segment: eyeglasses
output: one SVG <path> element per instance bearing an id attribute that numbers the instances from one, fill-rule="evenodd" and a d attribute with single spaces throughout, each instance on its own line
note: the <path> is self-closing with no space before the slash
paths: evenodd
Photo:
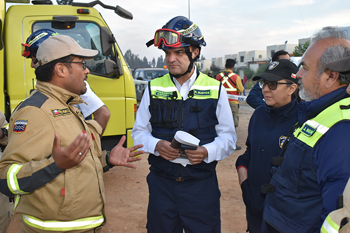
<path id="1" fill-rule="evenodd" d="M 78 63 L 82 64 L 83 71 L 84 70 L 87 68 L 85 59 L 83 62 L 62 62 L 65 63 Z"/>
<path id="2" fill-rule="evenodd" d="M 163 42 L 165 46 L 176 48 L 181 46 L 183 38 L 183 35 L 180 33 L 174 30 L 163 28 L 165 29 L 160 29 L 155 32 L 154 41 L 154 45 L 158 48 L 161 44 Z"/>
<path id="3" fill-rule="evenodd" d="M 263 90 L 266 85 L 268 86 L 270 90 L 276 90 L 279 83 L 280 84 L 293 84 L 291 83 L 285 83 L 274 81 L 270 81 L 261 80 L 257 81 L 259 82 L 260 89 L 261 87 Z"/>

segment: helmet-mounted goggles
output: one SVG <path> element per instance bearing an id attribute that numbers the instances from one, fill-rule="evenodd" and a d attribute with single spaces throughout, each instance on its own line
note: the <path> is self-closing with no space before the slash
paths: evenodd
<path id="1" fill-rule="evenodd" d="M 183 41 L 183 35 L 180 33 L 174 30 L 168 29 L 160 29 L 155 32 L 154 41 L 154 45 L 157 47 L 161 46 L 162 41 L 163 42 L 165 46 L 171 47 L 175 48 L 180 47 Z"/>
<path id="2" fill-rule="evenodd" d="M 173 30 L 165 28 L 164 29 L 160 29 L 155 32 L 155 34 L 154 39 L 153 39 L 146 43 L 147 47 L 150 47 L 153 43 L 155 47 L 159 47 L 163 44 L 165 46 L 173 48 L 177 48 L 181 47 L 182 43 L 184 43 L 194 45 L 198 45 L 198 43 L 184 36 L 180 32 Z"/>
<path id="3" fill-rule="evenodd" d="M 31 52 L 30 45 L 26 43 L 25 44 L 21 43 L 22 47 L 21 54 L 23 57 L 29 58 L 31 54 Z"/>
<path id="4" fill-rule="evenodd" d="M 37 47 L 34 47 L 26 43 L 24 45 L 22 42 L 21 46 L 22 44 L 22 49 L 21 54 L 22 56 L 27 58 L 31 58 L 31 56 L 36 57 L 36 53 L 38 49 Z"/>

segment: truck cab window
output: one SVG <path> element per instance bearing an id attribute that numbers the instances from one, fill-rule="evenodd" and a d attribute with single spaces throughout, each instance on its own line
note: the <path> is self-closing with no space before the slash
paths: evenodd
<path id="1" fill-rule="evenodd" d="M 34 24 L 33 28 L 33 32 L 37 30 L 46 28 L 47 29 L 51 29 L 62 35 L 67 35 L 71 37 L 82 47 L 88 49 L 94 49 L 99 51 L 99 53 L 94 59 L 90 59 L 86 61 L 87 66 L 91 73 L 94 73 L 98 75 L 105 75 L 106 73 L 104 65 L 104 60 L 109 59 L 110 61 L 111 57 L 109 56 L 103 56 L 102 52 L 102 48 L 100 40 L 100 28 L 96 23 L 83 21 L 77 21 L 72 24 L 75 26 L 65 27 L 65 24 L 63 24 L 60 27 L 59 24 L 46 21 L 45 22 L 39 21 Z"/>

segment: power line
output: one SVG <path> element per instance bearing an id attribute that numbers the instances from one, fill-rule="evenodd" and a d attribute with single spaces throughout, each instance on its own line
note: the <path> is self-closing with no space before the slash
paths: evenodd
<path id="1" fill-rule="evenodd" d="M 304 28 L 306 35 L 306 39 L 308 36 L 309 38 L 308 33 L 306 29 L 302 14 L 300 8 L 300 6 L 297 0 L 297 3 L 300 15 Z"/>

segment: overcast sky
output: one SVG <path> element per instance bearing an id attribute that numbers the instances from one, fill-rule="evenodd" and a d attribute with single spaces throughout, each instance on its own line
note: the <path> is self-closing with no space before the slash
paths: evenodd
<path id="1" fill-rule="evenodd" d="M 228 0 L 190 0 L 190 19 L 199 26 L 208 45 L 202 48 L 202 54 L 208 59 L 236 53 L 240 51 L 265 50 L 268 45 L 282 44 L 286 41 L 292 44 L 298 44 L 298 39 L 309 37 L 316 31 L 325 26 L 350 26 L 350 0 L 246 0 L 242 1 Z M 123 52 L 129 49 L 142 58 L 146 56 L 149 60 L 164 53 L 154 47 L 146 48 L 145 43 L 153 37 L 156 30 L 160 28 L 173 17 L 180 15 L 188 17 L 188 0 L 130 0 L 126 1 L 114 0 L 101 0 L 106 4 L 115 6 L 117 4 L 131 12 L 134 18 L 133 20 L 126 20 L 118 16 L 111 11 L 98 7 L 114 34 Z"/>
<path id="2" fill-rule="evenodd" d="M 350 0 L 243 0 L 239 1 L 233 0 L 190 0 L 190 19 L 199 26 L 208 45 L 202 48 L 202 54 L 207 60 L 216 57 L 221 57 L 227 54 L 234 54 L 240 51 L 265 50 L 268 45 L 282 44 L 286 41 L 291 44 L 298 44 L 298 39 L 309 37 L 316 31 L 325 26 L 350 26 Z M 154 47 L 147 48 L 145 43 L 152 39 L 156 30 L 160 28 L 173 17 L 181 15 L 188 17 L 188 6 L 189 0 L 101 0 L 104 4 L 114 6 L 119 5 L 133 14 L 133 20 L 127 20 L 118 16 L 111 10 L 106 10 L 99 6 L 96 7 L 102 14 L 114 34 L 116 39 L 122 50 L 123 54 L 129 49 L 142 59 L 145 55 L 149 61 L 154 57 L 156 58 L 164 52 Z M 89 2 L 93 0 L 75 0 L 79 2 Z M 52 0 L 55 4 L 57 0 Z"/>

